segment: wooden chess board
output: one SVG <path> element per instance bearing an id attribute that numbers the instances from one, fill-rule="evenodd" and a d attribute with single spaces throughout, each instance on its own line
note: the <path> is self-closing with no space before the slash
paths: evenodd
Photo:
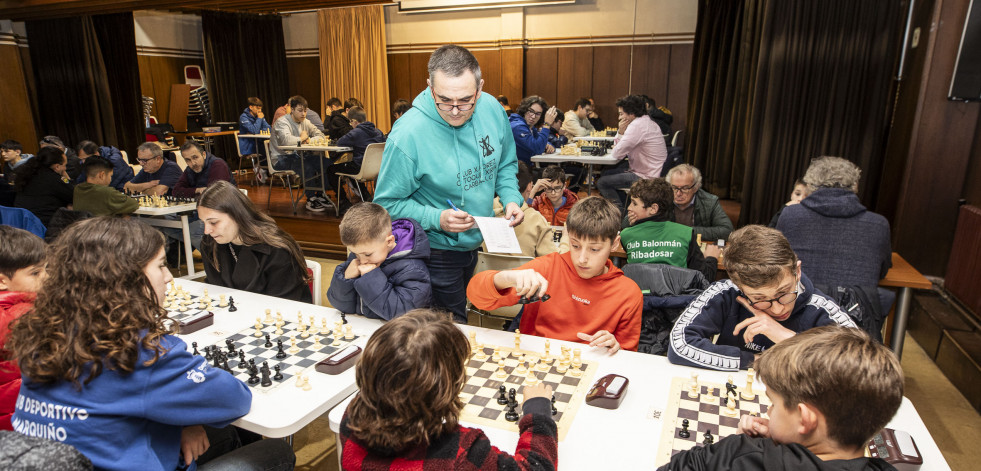
<path id="1" fill-rule="evenodd" d="M 492 358 L 494 347 L 484 345 L 485 361 L 471 357 L 466 367 L 467 379 L 460 396 L 464 404 L 460 419 L 468 422 L 518 432 L 518 423 L 505 420 L 505 416 L 508 406 L 496 403 L 501 384 L 509 390 L 513 387 L 517 392 L 518 407 L 515 409 L 521 416 L 522 388 L 527 376 L 514 374 L 518 364 L 520 355 L 542 357 L 544 352 L 527 351 L 504 347 L 498 347 L 505 362 L 505 370 L 509 376 L 500 380 L 496 375 L 499 366 Z M 557 423 L 559 440 L 564 440 L 578 409 L 592 385 L 592 379 L 598 366 L 596 362 L 583 361 L 581 368 L 582 374 L 578 377 L 573 376 L 571 367 L 565 374 L 557 372 L 557 360 L 545 371 L 536 370 L 536 374 L 541 381 L 553 388 L 557 413 L 553 417 Z M 553 358 L 559 358 L 559 352 L 550 352 Z"/>
<path id="2" fill-rule="evenodd" d="M 255 337 L 256 330 L 253 326 L 225 338 L 234 342 L 236 352 L 235 356 L 229 355 L 228 363 L 233 375 L 248 385 L 255 391 L 269 392 L 288 382 L 295 385 L 295 376 L 301 373 L 308 375 L 316 370 L 310 367 L 350 344 L 359 338 L 356 334 L 353 339 L 347 340 L 341 335 L 339 346 L 332 346 L 334 334 L 320 335 L 317 328 L 315 333 L 320 339 L 320 347 L 313 347 L 313 334 L 303 339 L 298 333 L 298 322 L 284 320 L 283 334 L 276 335 L 277 326 L 263 324 L 260 337 Z M 271 386 L 263 387 L 259 384 L 249 385 L 248 380 L 250 376 L 247 368 L 242 367 L 237 352 L 244 349 L 246 362 L 253 359 L 257 367 L 261 368 L 263 362 L 267 362 L 271 378 L 275 373 L 275 366 L 279 365 L 283 379 L 274 381 Z M 284 352 L 288 355 L 283 359 L 274 358 L 278 352 L 277 340 L 282 340 Z M 299 351 L 294 353 L 289 352 L 291 345 L 290 334 L 296 334 L 296 345 Z M 214 345 L 227 353 L 226 343 L 224 340 Z M 267 333 L 272 346 L 265 347 Z M 199 347 L 200 354 L 204 356 L 204 349 Z"/>
<path id="3" fill-rule="evenodd" d="M 216 297 L 212 297 L 212 304 L 210 309 L 203 309 L 199 307 L 200 303 L 201 297 L 192 293 L 190 296 L 190 302 L 186 307 L 188 308 L 182 311 L 175 303 L 168 303 L 166 309 L 168 318 L 178 323 L 192 320 L 207 312 L 215 313 L 228 312 L 228 306 L 219 306 L 219 302 Z M 226 296 L 226 303 L 228 302 Z"/>
<path id="4" fill-rule="evenodd" d="M 660 467 L 668 462 L 674 454 L 702 445 L 705 431 L 709 430 L 712 434 L 715 442 L 738 431 L 739 417 L 746 414 L 765 416 L 771 404 L 767 397 L 761 391 L 757 391 L 754 400 L 745 400 L 739 397 L 736 402 L 736 417 L 729 417 L 723 412 L 727 407 L 721 403 L 727 390 L 724 385 L 699 381 L 699 396 L 691 399 L 688 395 L 691 383 L 691 378 L 676 377 L 672 380 L 667 407 L 663 415 L 663 424 L 660 443 L 656 457 L 656 466 Z M 679 436 L 683 419 L 689 419 L 689 438 L 683 438 Z M 740 394 L 744 388 L 740 386 L 737 390 Z"/>

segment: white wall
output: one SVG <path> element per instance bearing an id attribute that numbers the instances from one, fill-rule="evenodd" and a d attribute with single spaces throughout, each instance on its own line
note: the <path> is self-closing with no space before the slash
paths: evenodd
<path id="1" fill-rule="evenodd" d="M 152 52 L 159 53 L 163 50 L 176 50 L 200 53 L 203 49 L 203 36 L 200 17 L 196 15 L 153 11 L 135 11 L 134 16 L 136 45 L 145 51 L 140 53 Z"/>

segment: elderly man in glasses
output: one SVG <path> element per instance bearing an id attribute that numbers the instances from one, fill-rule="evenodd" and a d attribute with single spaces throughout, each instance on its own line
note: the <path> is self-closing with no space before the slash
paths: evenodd
<path id="1" fill-rule="evenodd" d="M 177 163 L 164 158 L 162 149 L 157 142 L 147 142 L 140 145 L 137 150 L 137 159 L 142 168 L 140 172 L 129 182 L 124 185 L 124 190 L 133 193 L 141 193 L 147 195 L 171 195 L 172 189 L 180 179 L 183 173 Z"/>
<path id="2" fill-rule="evenodd" d="M 857 327 L 849 316 L 832 300 L 817 290 L 801 269 L 801 263 L 787 239 L 777 230 L 758 225 L 750 225 L 733 232 L 725 250 L 723 261 L 730 278 L 713 283 L 679 315 L 671 332 L 668 359 L 672 363 L 711 369 L 734 371 L 751 367 L 757 356 L 768 348 L 806 330 L 819 326 L 836 324 L 847 327 Z"/>
<path id="3" fill-rule="evenodd" d="M 494 217 L 493 198 L 498 195 L 504 207 L 504 216 L 515 226 L 525 218 L 520 208 L 523 199 L 517 185 L 517 163 L 514 137 L 502 107 L 492 95 L 480 92 L 483 84 L 479 63 L 467 49 L 447 44 L 433 53 L 428 64 L 428 88 L 416 97 L 411 108 L 396 122 L 385 147 L 374 201 L 387 209 L 393 218 L 412 218 L 418 221 L 429 237 L 431 252 L 429 264 L 434 306 L 452 312 L 455 321 L 466 323 L 466 288 L 477 261 L 477 249 L 483 241 L 473 216 Z"/>
<path id="4" fill-rule="evenodd" d="M 681 164 L 670 169 L 665 178 L 671 186 L 674 193 L 674 221 L 678 223 L 692 227 L 696 234 L 701 234 L 703 241 L 712 242 L 722 239 L 728 239 L 729 235 L 733 230 L 733 224 L 722 208 L 718 197 L 702 189 L 702 177 L 700 172 L 697 168 L 687 164 Z"/>

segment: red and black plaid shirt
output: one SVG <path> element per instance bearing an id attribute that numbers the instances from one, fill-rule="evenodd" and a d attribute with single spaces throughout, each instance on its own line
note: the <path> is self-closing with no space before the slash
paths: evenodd
<path id="1" fill-rule="evenodd" d="M 342 456 L 342 469 L 364 471 L 387 470 L 421 470 L 428 471 L 451 470 L 555 470 L 557 466 L 557 431 L 555 421 L 548 415 L 528 413 L 519 422 L 520 435 L 514 457 L 492 446 L 482 430 L 460 426 L 458 430 L 432 441 L 429 446 L 418 446 L 398 455 L 386 456 L 374 454 L 352 435 L 347 426 L 347 416 L 341 421 L 340 438 L 343 447 Z"/>

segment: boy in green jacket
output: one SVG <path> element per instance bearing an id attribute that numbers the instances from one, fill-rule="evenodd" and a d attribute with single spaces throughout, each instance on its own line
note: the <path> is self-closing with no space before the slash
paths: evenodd
<path id="1" fill-rule="evenodd" d="M 82 164 L 86 181 L 75 186 L 73 198 L 73 209 L 77 211 L 87 211 L 96 216 L 128 215 L 140 208 L 137 200 L 124 194 L 109 186 L 113 172 L 113 164 L 106 159 L 96 156 L 91 156 Z"/>

